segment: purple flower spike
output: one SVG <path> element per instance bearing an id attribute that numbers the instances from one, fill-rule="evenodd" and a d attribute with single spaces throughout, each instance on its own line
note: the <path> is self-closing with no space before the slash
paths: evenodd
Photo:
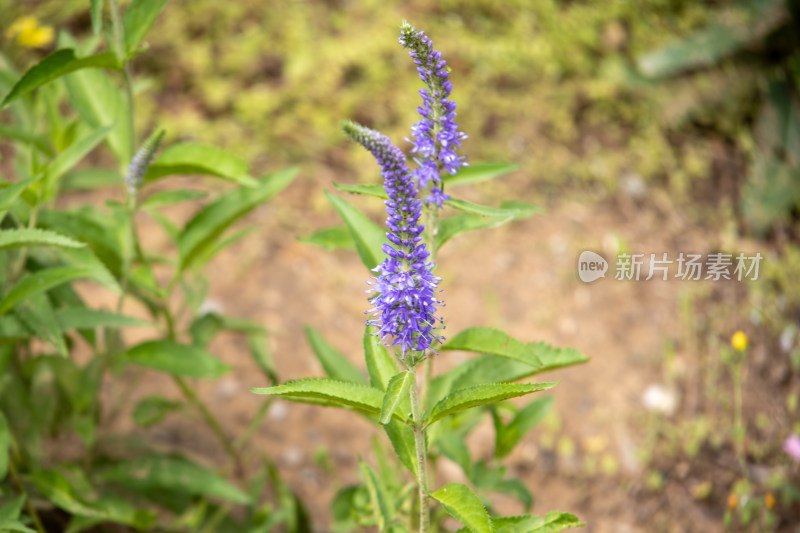
<path id="1" fill-rule="evenodd" d="M 800 462 L 800 436 L 793 434 L 784 441 L 783 446 L 784 451 L 796 462 Z"/>
<path id="2" fill-rule="evenodd" d="M 388 216 L 386 223 L 389 230 L 386 235 L 391 244 L 383 244 L 383 251 L 388 257 L 372 271 L 378 273 L 373 278 L 370 301 L 373 307 L 367 312 L 373 316 L 367 323 L 379 328 L 380 342 L 386 346 L 401 346 L 403 360 L 408 349 L 423 352 L 445 339 L 438 333 L 442 320 L 436 309 L 442 302 L 435 296 L 440 279 L 432 274 L 433 263 L 425 260 L 430 256 L 421 236 L 425 226 L 419 224 L 422 202 L 415 198 L 419 190 L 407 166 L 403 153 L 385 136 L 378 132 L 346 120 L 342 127 L 348 135 L 367 149 L 377 160 L 381 167 L 385 190 L 389 198 L 385 203 Z"/>
<path id="3" fill-rule="evenodd" d="M 448 99 L 452 89 L 452 82 L 448 79 L 449 70 L 439 51 L 433 49 L 432 41 L 422 32 L 407 23 L 401 27 L 400 43 L 410 50 L 409 54 L 416 65 L 420 78 L 428 87 L 419 91 L 424 104 L 418 108 L 421 119 L 411 129 L 414 146 L 411 151 L 420 167 L 413 174 L 420 188 L 427 188 L 428 183 L 432 182 L 431 193 L 425 201 L 442 207 L 442 202 L 450 197 L 443 192 L 441 176 L 442 170 L 453 175 L 463 166 L 467 165 L 463 156 L 458 156 L 456 151 L 467 136 L 458 130 L 458 125 L 455 121 L 456 111 L 456 104 Z"/>

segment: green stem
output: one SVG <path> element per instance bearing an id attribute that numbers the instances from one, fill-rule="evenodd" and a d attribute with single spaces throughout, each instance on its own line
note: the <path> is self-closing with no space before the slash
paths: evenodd
<path id="1" fill-rule="evenodd" d="M 413 378 L 410 388 L 410 397 L 415 440 L 415 445 L 417 464 L 417 472 L 419 495 L 419 529 L 420 533 L 427 533 L 430 528 L 430 512 L 428 502 L 428 476 L 426 442 L 419 397 L 416 381 L 416 367 L 411 367 L 409 371 L 413 374 Z"/>
<path id="2" fill-rule="evenodd" d="M 39 533 L 46 533 L 46 530 L 43 525 L 37 512 L 30 501 L 30 499 L 17 471 L 16 467 L 12 458 L 9 459 L 8 466 L 9 471 L 17 489 L 25 498 L 25 506 L 28 513 L 33 521 L 36 528 Z"/>
<path id="3" fill-rule="evenodd" d="M 244 473 L 243 466 L 240 456 L 233 443 L 228 437 L 221 425 L 214 415 L 182 378 L 178 376 L 173 376 L 174 380 L 189 403 L 193 405 L 201 415 L 209 427 L 219 439 L 228 455 L 233 462 L 235 466 L 237 473 Z"/>
<path id="4" fill-rule="evenodd" d="M 744 440 L 745 432 L 743 420 L 742 395 L 742 365 L 739 363 L 734 363 L 732 367 L 732 373 L 734 388 L 734 438 L 737 457 L 741 468 L 744 475 L 747 476 L 744 446 Z"/>

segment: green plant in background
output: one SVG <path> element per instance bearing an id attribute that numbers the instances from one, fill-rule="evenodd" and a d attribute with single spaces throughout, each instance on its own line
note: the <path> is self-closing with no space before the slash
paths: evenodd
<path id="1" fill-rule="evenodd" d="M 674 124 L 710 130 L 738 146 L 749 157 L 746 178 L 739 194 L 741 214 L 746 225 L 756 235 L 763 236 L 774 229 L 796 233 L 797 210 L 800 206 L 800 39 L 800 5 L 794 0 L 755 0 L 722 6 L 711 23 L 660 48 L 641 55 L 638 61 L 639 71 L 650 80 L 671 85 L 677 97 L 689 101 L 666 106 L 666 110 L 682 109 L 677 115 L 666 119 Z M 668 81 L 679 76 L 679 81 Z"/>
<path id="2" fill-rule="evenodd" d="M 524 218 L 541 211 L 535 206 L 514 200 L 494 208 L 450 197 L 444 189 L 491 179 L 513 170 L 514 165 L 490 164 L 467 167 L 456 153 L 465 137 L 455 122 L 455 105 L 449 98 L 452 86 L 446 64 L 425 34 L 404 23 L 399 42 L 408 48 L 426 88 L 421 90 L 420 120 L 412 127 L 412 154 L 418 168 L 409 170 L 405 155 L 383 134 L 347 120 L 342 129 L 378 159 L 385 186 L 333 184 L 340 190 L 385 200 L 388 233 L 379 227 L 357 208 L 339 196 L 325 193 L 345 225 L 323 230 L 303 240 L 329 248 L 355 248 L 364 265 L 373 272 L 370 316 L 363 337 L 367 378 L 313 328 L 308 328 L 308 340 L 329 377 L 302 379 L 252 391 L 289 400 L 353 409 L 384 429 L 400 464 L 393 463 L 384 449 L 376 447 L 377 470 L 359 458 L 363 484 L 342 488 L 333 502 L 333 518 L 339 530 L 375 525 L 381 531 L 443 531 L 449 514 L 471 532 L 555 532 L 581 525 L 574 515 L 554 511 L 542 517 L 528 515 L 534 496 L 520 480 L 508 476 L 501 462 L 549 410 L 553 399 L 547 396 L 519 408 L 507 400 L 551 388 L 556 383 L 514 383 L 545 371 L 587 361 L 577 350 L 554 348 L 544 343 L 523 342 L 493 328 L 473 327 L 458 333 L 445 342 L 437 309 L 442 305 L 435 273 L 437 251 L 455 235 Z M 496 440 L 491 461 L 474 460 L 465 440 L 490 413 Z M 444 456 L 460 467 L 467 483 L 453 483 L 437 486 L 431 465 Z M 438 351 L 462 351 L 480 354 L 436 376 L 432 368 Z M 521 502 L 526 514 L 510 517 L 498 516 L 489 496 L 493 493 L 509 494 Z M 452 210 L 458 213 L 440 219 L 440 212 Z"/>
<path id="3" fill-rule="evenodd" d="M 235 222 L 289 185 L 297 172 L 292 168 L 254 179 L 245 160 L 215 147 L 180 141 L 159 150 L 164 132 L 158 130 L 139 144 L 132 59 L 146 50 L 145 37 L 166 0 L 133 0 L 122 13 L 117 0 L 91 0 L 92 36 L 82 42 L 61 31 L 55 50 L 20 76 L 8 60 L 0 56 L 0 137 L 7 146 L 0 184 L 0 499 L 0 529 L 14 531 L 81 531 L 113 522 L 144 531 L 265 531 L 282 524 L 287 531 L 308 530 L 306 513 L 266 457 L 247 448 L 251 427 L 234 441 L 197 392 L 196 379 L 217 379 L 232 369 L 207 350 L 210 342 L 221 330 L 235 331 L 246 337 L 252 355 L 268 382 L 279 383 L 267 347 L 267 331 L 259 324 L 201 309 L 209 284 L 200 269 L 221 250 L 244 237 L 248 231 L 225 232 Z M 130 411 L 136 424 L 144 429 L 157 424 L 172 412 L 195 413 L 218 438 L 228 460 L 212 470 L 180 453 L 147 443 L 136 433 L 120 434 L 113 429 L 119 416 Z M 214 198 L 197 189 L 152 190 L 152 183 L 178 173 L 216 177 L 235 185 Z M 129 408 L 137 386 L 154 371 L 169 377 L 183 396 L 182 402 L 153 394 Z M 167 236 L 171 247 L 167 254 L 148 249 L 136 229 L 143 216 L 156 220 Z M 90 193 L 91 203 L 66 207 L 62 200 L 69 191 L 112 185 L 115 197 L 99 207 L 101 192 Z M 28 19 L 16 27 L 18 41 L 31 47 L 46 44 L 48 34 Z M 199 207 L 185 224 L 175 224 L 166 213 L 170 206 L 191 201 Z M 116 295 L 116 303 L 106 308 L 93 302 L 104 289 Z M 254 422 L 254 428 L 269 406 L 264 402 Z M 92 289 L 76 285 L 80 280 L 92 280 Z M 265 499 L 267 491 L 275 496 L 277 507 Z"/>

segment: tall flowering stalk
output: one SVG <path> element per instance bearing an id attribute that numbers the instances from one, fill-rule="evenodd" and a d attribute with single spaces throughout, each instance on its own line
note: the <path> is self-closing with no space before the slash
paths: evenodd
<path id="1" fill-rule="evenodd" d="M 440 279 L 432 273 L 433 264 L 428 261 L 429 253 L 421 235 L 425 227 L 419 223 L 422 202 L 416 198 L 418 190 L 403 154 L 387 137 L 378 132 L 346 120 L 342 125 L 345 132 L 372 153 L 381 167 L 385 190 L 389 198 L 385 202 L 387 216 L 387 237 L 391 244 L 383 244 L 383 250 L 387 258 L 373 270 L 377 275 L 373 278 L 370 301 L 373 306 L 369 311 L 374 317 L 367 322 L 378 328 L 381 343 L 387 346 L 400 346 L 403 360 L 408 350 L 424 352 L 444 338 L 437 332 L 437 323 L 441 323 L 441 318 L 437 313 L 436 306 L 441 303 L 436 294 Z"/>
<path id="2" fill-rule="evenodd" d="M 418 74 L 427 87 L 418 91 L 424 103 L 417 109 L 422 118 L 411 128 L 413 141 L 412 153 L 419 166 L 413 173 L 420 188 L 427 188 L 431 183 L 430 192 L 425 202 L 435 204 L 441 208 L 443 201 L 450 197 L 443 192 L 442 171 L 454 175 L 464 164 L 464 158 L 456 153 L 466 135 L 458 130 L 458 125 L 455 121 L 456 113 L 456 104 L 448 99 L 452 90 L 452 83 L 449 79 L 449 69 L 440 52 L 434 49 L 432 41 L 422 31 L 418 31 L 408 23 L 403 23 L 399 41 L 402 46 L 410 49 L 409 54 L 417 66 Z"/>

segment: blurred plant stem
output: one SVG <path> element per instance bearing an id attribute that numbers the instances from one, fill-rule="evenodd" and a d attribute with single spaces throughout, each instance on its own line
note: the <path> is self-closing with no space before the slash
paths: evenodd
<path id="1" fill-rule="evenodd" d="M 416 379 L 416 366 L 411 366 L 409 369 L 413 376 L 409 390 L 415 439 L 415 447 L 417 463 L 417 473 L 419 493 L 419 529 L 420 533 L 428 533 L 430 526 L 430 515 L 428 503 L 428 480 L 427 457 L 425 433 L 425 428 L 423 424 L 421 408 Z"/>
<path id="2" fill-rule="evenodd" d="M 745 429 L 743 420 L 742 405 L 742 376 L 743 364 L 739 360 L 730 365 L 734 390 L 734 439 L 737 458 L 743 475 L 748 478 L 747 471 L 744 447 Z"/>
<path id="3" fill-rule="evenodd" d="M 9 472 L 19 493 L 25 497 L 25 507 L 35 525 L 37 532 L 42 533 L 47 533 L 36 510 L 33 506 L 26 490 L 22 483 L 14 461 L 13 454 L 10 454 L 8 465 Z"/>

